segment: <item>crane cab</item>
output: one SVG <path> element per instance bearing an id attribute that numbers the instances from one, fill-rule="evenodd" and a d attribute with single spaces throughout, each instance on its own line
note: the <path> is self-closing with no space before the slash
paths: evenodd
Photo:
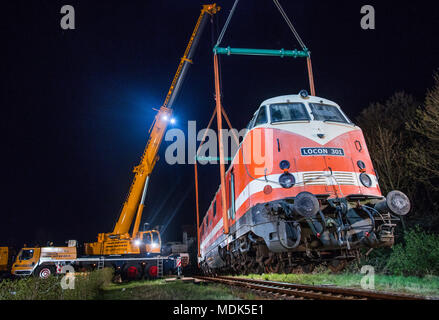
<path id="1" fill-rule="evenodd" d="M 135 241 L 134 239 L 134 244 L 139 247 L 141 253 L 147 252 L 148 253 L 160 253 L 161 251 L 161 240 L 160 233 L 156 230 L 151 230 L 147 231 L 139 232 L 138 237 Z"/>
<path id="2" fill-rule="evenodd" d="M 85 255 L 113 255 L 136 254 L 161 254 L 161 238 L 158 230 L 139 231 L 134 238 L 129 233 L 123 234 L 100 233 L 98 236 L 98 241 L 93 243 L 85 243 Z"/>

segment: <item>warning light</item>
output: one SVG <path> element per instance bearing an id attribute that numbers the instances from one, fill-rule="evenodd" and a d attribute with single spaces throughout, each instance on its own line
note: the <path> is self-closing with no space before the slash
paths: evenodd
<path id="1" fill-rule="evenodd" d="M 263 190 L 264 192 L 264 194 L 269 195 L 272 191 L 273 190 L 271 186 L 270 185 L 266 185 Z"/>

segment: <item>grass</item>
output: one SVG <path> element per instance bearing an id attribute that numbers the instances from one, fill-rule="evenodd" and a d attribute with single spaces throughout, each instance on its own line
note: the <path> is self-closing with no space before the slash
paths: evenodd
<path id="1" fill-rule="evenodd" d="M 211 284 L 206 285 L 202 283 L 196 284 L 188 282 L 183 282 L 179 280 L 170 282 L 166 282 L 163 280 L 148 281 L 135 281 L 127 283 L 118 284 L 114 283 L 108 285 L 101 290 L 101 296 L 97 299 L 106 300 L 221 300 L 258 299 L 253 294 L 234 288 L 221 285 Z"/>
<path id="2" fill-rule="evenodd" d="M 411 276 L 410 277 L 375 274 L 375 290 L 380 291 L 393 292 L 439 297 L 439 276 L 426 276 L 422 278 Z M 325 272 L 327 273 L 305 274 L 265 274 L 259 275 L 253 274 L 242 277 L 254 279 L 258 279 L 292 283 L 314 285 L 333 285 L 342 287 L 361 288 L 361 279 L 365 276 L 362 274 L 344 273 L 340 274 L 333 274 Z"/>
<path id="3" fill-rule="evenodd" d="M 74 289 L 70 290 L 63 290 L 61 286 L 62 276 L 53 276 L 46 279 L 41 279 L 33 276 L 19 279 L 8 279 L 0 282 L 0 300 L 94 300 L 99 296 L 102 289 L 110 284 L 114 273 L 112 269 L 107 268 L 102 270 L 98 270 L 84 274 L 77 274 L 74 284 Z"/>

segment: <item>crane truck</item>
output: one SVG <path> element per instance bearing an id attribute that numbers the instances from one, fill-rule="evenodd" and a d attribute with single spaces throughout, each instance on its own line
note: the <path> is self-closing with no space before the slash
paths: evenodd
<path id="1" fill-rule="evenodd" d="M 217 13 L 221 8 L 215 4 L 203 5 L 203 6 L 195 27 L 162 106 L 159 109 L 149 130 L 149 137 L 139 165 L 134 168 L 134 177 L 117 222 L 112 232 L 108 233 L 99 233 L 96 242 L 84 243 L 85 251 L 83 256 L 78 255 L 76 241 L 69 241 L 68 245 L 64 247 L 23 248 L 18 255 L 11 271 L 13 275 L 28 275 L 32 274 L 45 278 L 55 273 L 60 273 L 63 266 L 68 265 L 80 270 L 93 268 L 112 267 L 125 278 L 138 278 L 143 275 L 155 277 L 160 276 L 165 272 L 171 271 L 181 264 L 183 267 L 189 263 L 189 254 L 182 253 L 166 256 L 161 256 L 161 237 L 159 231 L 155 229 L 139 229 L 145 204 L 145 198 L 148 187 L 150 176 L 158 159 L 158 151 L 169 122 L 172 116 L 172 106 L 181 88 L 184 79 L 187 73 L 202 33 L 210 17 Z"/>
<path id="2" fill-rule="evenodd" d="M 10 271 L 11 265 L 15 257 L 14 256 L 14 249 L 10 247 L 0 247 L 0 279 L 6 278 L 10 275 Z"/>

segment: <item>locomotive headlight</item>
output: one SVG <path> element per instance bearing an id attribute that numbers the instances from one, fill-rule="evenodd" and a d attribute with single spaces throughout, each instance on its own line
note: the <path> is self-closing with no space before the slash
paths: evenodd
<path id="1" fill-rule="evenodd" d="M 279 178 L 279 182 L 283 188 L 289 189 L 289 188 L 293 187 L 295 183 L 295 179 L 293 175 L 289 173 L 283 173 Z"/>
<path id="2" fill-rule="evenodd" d="M 289 161 L 285 160 L 282 160 L 279 165 L 279 166 L 281 170 L 286 170 L 290 168 L 290 165 Z"/>
<path id="3" fill-rule="evenodd" d="M 365 173 L 361 173 L 359 177 L 361 182 L 365 187 L 370 188 L 372 185 L 372 181 L 370 177 Z"/>
<path id="4" fill-rule="evenodd" d="M 360 170 L 362 170 L 366 169 L 366 166 L 364 162 L 360 160 L 358 161 L 357 162 L 357 166 L 358 166 Z"/>
<path id="5" fill-rule="evenodd" d="M 299 93 L 300 96 L 304 99 L 310 98 L 309 97 L 309 95 L 307 91 L 305 90 L 301 90 Z"/>

